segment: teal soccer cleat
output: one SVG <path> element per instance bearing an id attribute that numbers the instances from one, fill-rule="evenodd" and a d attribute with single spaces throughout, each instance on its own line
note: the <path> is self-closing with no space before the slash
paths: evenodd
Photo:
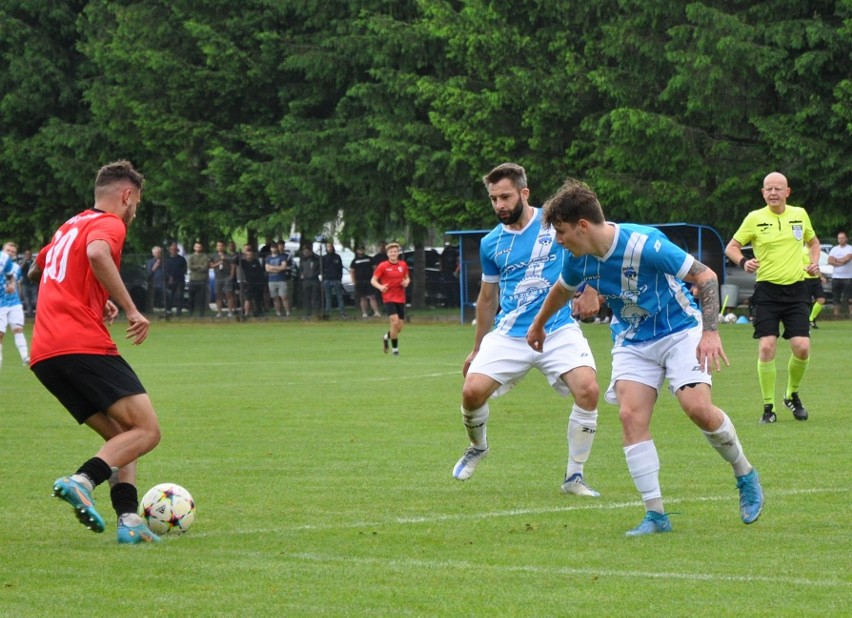
<path id="1" fill-rule="evenodd" d="M 145 524 L 138 515 L 123 515 L 119 520 L 117 530 L 117 539 L 119 544 L 130 544 L 153 543 L 161 542 L 161 537 L 153 533 Z"/>
<path id="2" fill-rule="evenodd" d="M 756 469 L 752 469 L 752 471 L 743 476 L 737 477 L 737 486 L 740 496 L 740 509 L 742 521 L 746 524 L 750 524 L 757 521 L 762 511 L 764 500 L 763 492 Z"/>
<path id="3" fill-rule="evenodd" d="M 69 477 L 62 477 L 54 483 L 52 495 L 65 501 L 72 506 L 79 521 L 87 528 L 97 533 L 105 531 L 105 523 L 102 517 L 95 509 L 91 494 L 87 488 Z"/>
<path id="4" fill-rule="evenodd" d="M 627 532 L 626 535 L 632 537 L 641 536 L 658 533 L 672 532 L 672 527 L 667 514 L 659 513 L 652 511 L 647 511 L 645 516 L 639 525 Z"/>

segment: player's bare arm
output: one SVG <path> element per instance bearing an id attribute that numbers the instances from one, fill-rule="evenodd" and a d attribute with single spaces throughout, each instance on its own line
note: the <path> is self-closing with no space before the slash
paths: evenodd
<path id="1" fill-rule="evenodd" d="M 718 319 L 720 307 L 719 300 L 718 280 L 714 271 L 702 263 L 696 260 L 683 280 L 695 284 L 698 290 L 702 313 L 703 334 L 696 353 L 698 362 L 709 371 L 715 370 L 720 371 L 722 361 L 729 367 L 729 362 L 724 352 L 718 330 Z"/>
<path id="2" fill-rule="evenodd" d="M 150 323 L 138 310 L 132 300 L 120 276 L 119 271 L 112 259 L 109 243 L 102 240 L 96 240 L 89 243 L 86 249 L 88 258 L 94 275 L 106 290 L 110 298 L 114 300 L 116 304 L 124 309 L 129 325 L 126 338 L 133 340 L 134 345 L 140 345 L 147 337 Z"/>
<path id="3" fill-rule="evenodd" d="M 33 283 L 37 283 L 41 280 L 42 270 L 35 260 L 33 262 L 27 274 L 27 278 Z"/>
<path id="4" fill-rule="evenodd" d="M 489 283 L 482 281 L 476 305 L 476 331 L 473 349 L 467 357 L 463 365 L 462 374 L 466 376 L 471 363 L 479 351 L 482 340 L 491 329 L 495 317 L 497 313 L 499 298 L 499 285 L 493 283 Z"/>
<path id="5" fill-rule="evenodd" d="M 718 329 L 718 317 L 720 306 L 717 275 L 703 263 L 695 260 L 684 279 L 684 280 L 697 286 L 702 312 L 703 329 L 714 331 Z"/>
<path id="6" fill-rule="evenodd" d="M 527 333 L 527 342 L 534 351 L 542 352 L 546 335 L 544 328 L 549 319 L 575 295 L 576 287 L 566 286 L 561 277 L 551 288 L 541 308 L 535 317 Z"/>

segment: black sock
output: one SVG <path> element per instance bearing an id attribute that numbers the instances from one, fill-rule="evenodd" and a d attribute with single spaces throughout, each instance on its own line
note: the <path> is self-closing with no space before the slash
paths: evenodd
<path id="1" fill-rule="evenodd" d="M 391 339 L 392 347 L 394 349 L 398 349 L 398 339 Z"/>
<path id="2" fill-rule="evenodd" d="M 133 484 L 122 482 L 115 485 L 111 488 L 110 494 L 113 507 L 118 517 L 126 513 L 137 513 L 138 509 L 138 496 L 137 489 Z"/>
<path id="3" fill-rule="evenodd" d="M 93 457 L 86 462 L 77 470 L 77 474 L 83 474 L 90 479 L 95 487 L 108 480 L 112 473 L 110 466 L 103 460 L 98 457 Z"/>

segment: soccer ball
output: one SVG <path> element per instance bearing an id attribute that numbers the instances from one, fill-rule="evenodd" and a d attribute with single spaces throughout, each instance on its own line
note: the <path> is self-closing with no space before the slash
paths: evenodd
<path id="1" fill-rule="evenodd" d="M 170 534 L 180 534 L 187 531 L 193 523 L 195 518 L 195 503 L 190 493 L 182 486 L 172 483 L 162 483 L 151 488 L 143 497 L 139 506 L 139 514 L 145 521 L 150 530 L 159 535 Z"/>

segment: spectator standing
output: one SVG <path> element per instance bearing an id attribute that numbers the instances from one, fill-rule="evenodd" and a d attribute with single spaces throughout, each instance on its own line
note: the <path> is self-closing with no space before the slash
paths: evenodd
<path id="1" fill-rule="evenodd" d="M 22 278 L 21 282 L 22 294 L 22 302 L 26 316 L 34 317 L 36 309 L 38 290 L 38 282 L 32 281 L 26 276 L 35 260 L 30 249 L 26 249 L 23 253 L 21 264 Z"/>
<path id="2" fill-rule="evenodd" d="M 208 304 L 210 257 L 205 251 L 204 243 L 198 242 L 194 242 L 193 251 L 188 260 L 189 278 L 189 303 L 188 312 L 191 317 L 197 308 L 199 317 L 203 317 Z"/>
<path id="3" fill-rule="evenodd" d="M 302 246 L 302 253 L 298 270 L 298 276 L 301 287 L 301 298 L 303 305 L 303 319 L 309 319 L 312 317 L 314 310 L 319 314 L 321 310 L 320 303 L 320 283 L 319 279 L 321 270 L 321 265 L 319 257 L 315 254 L 309 244 Z"/>
<path id="4" fill-rule="evenodd" d="M 216 246 L 216 252 L 210 256 L 210 266 L 213 270 L 214 274 L 214 285 L 216 309 L 217 309 L 216 318 L 223 318 L 223 311 L 227 306 L 228 317 L 232 319 L 234 310 L 233 277 L 233 271 L 236 267 L 233 261 L 227 254 L 225 250 L 225 243 L 222 241 L 217 241 Z"/>
<path id="5" fill-rule="evenodd" d="M 388 259 L 387 250 L 387 245 L 386 241 L 379 241 L 376 253 L 372 256 L 374 271 L 376 266 Z"/>
<path id="6" fill-rule="evenodd" d="M 815 275 L 819 273 L 820 244 L 805 209 L 786 204 L 791 191 L 786 177 L 776 171 L 764 177 L 762 191 L 765 207 L 748 213 L 726 248 L 726 256 L 746 271 L 756 274 L 755 290 L 752 297 L 754 338 L 759 340 L 758 375 L 763 402 L 762 424 L 776 423 L 775 402 L 777 340 L 780 335 L 780 324 L 784 326 L 783 337 L 789 340 L 792 353 L 788 362 L 788 376 L 784 403 L 798 421 L 808 420 L 808 412 L 801 402 L 799 390 L 810 360 L 809 300 L 804 279 L 805 272 Z M 803 242 L 807 245 L 810 253 L 807 267 L 803 269 L 801 252 Z M 749 259 L 743 255 L 742 248 L 748 244 L 753 245 L 754 257 Z"/>
<path id="7" fill-rule="evenodd" d="M 342 284 L 343 264 L 340 255 L 336 253 L 333 243 L 326 243 L 326 253 L 321 257 L 322 271 L 322 282 L 324 294 L 324 317 L 328 317 L 331 313 L 332 299 L 332 295 L 336 300 L 340 318 L 345 318 L 345 311 L 343 299 L 343 289 Z"/>
<path id="8" fill-rule="evenodd" d="M 374 270 L 373 259 L 367 255 L 364 245 L 357 245 L 355 255 L 350 264 L 350 276 L 355 286 L 356 296 L 361 309 L 363 318 L 369 318 L 368 308 L 371 310 L 374 317 L 381 317 L 378 307 L 376 296 L 377 291 L 370 283 Z"/>
<path id="9" fill-rule="evenodd" d="M 163 270 L 162 250 L 162 246 L 154 246 L 151 250 L 152 257 L 147 260 L 146 265 L 146 271 L 148 278 L 148 303 L 150 307 L 161 307 L 165 306 L 164 269 Z"/>
<path id="10" fill-rule="evenodd" d="M 267 274 L 269 294 L 275 311 L 278 317 L 290 317 L 290 310 L 287 274 L 286 274 L 290 267 L 289 261 L 286 256 L 282 255 L 277 244 L 272 244 L 270 247 L 270 252 L 265 261 L 264 267 Z"/>
<path id="11" fill-rule="evenodd" d="M 245 319 L 251 316 L 262 317 L 264 306 L 263 301 L 266 284 L 266 276 L 264 268 L 253 247 L 247 244 L 243 249 L 243 257 L 241 263 L 241 274 L 243 301 L 243 315 Z"/>
<path id="12" fill-rule="evenodd" d="M 849 318 L 849 302 L 852 297 L 852 247 L 848 243 L 848 237 L 846 231 L 840 231 L 837 236 L 837 244 L 829 251 L 829 262 L 834 268 L 832 277 L 833 316 Z"/>
<path id="13" fill-rule="evenodd" d="M 172 311 L 176 308 L 176 316 L 181 317 L 183 306 L 183 297 L 185 285 L 185 278 L 187 271 L 187 262 L 185 258 L 180 255 L 177 242 L 171 242 L 168 248 L 168 254 L 164 259 L 163 265 L 165 282 L 166 300 L 165 308 L 167 316 L 172 316 Z"/>
<path id="14" fill-rule="evenodd" d="M 225 287 L 229 313 L 229 318 L 234 317 L 239 311 L 241 300 L 237 297 L 240 291 L 239 287 L 241 255 L 237 250 L 235 241 L 228 241 L 226 254 L 230 264 L 230 285 Z"/>

